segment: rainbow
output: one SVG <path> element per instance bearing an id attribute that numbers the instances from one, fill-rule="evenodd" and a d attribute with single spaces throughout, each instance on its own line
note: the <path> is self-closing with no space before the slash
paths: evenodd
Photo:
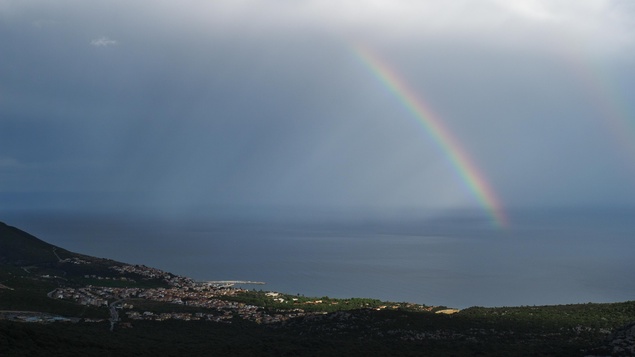
<path id="1" fill-rule="evenodd" d="M 392 93 L 423 127 L 433 140 L 446 155 L 452 166 L 458 175 L 479 202 L 488 212 L 495 226 L 505 228 L 508 224 L 508 220 L 496 195 L 471 159 L 456 139 L 444 125 L 440 117 L 434 113 L 426 103 L 422 101 L 397 73 L 391 69 L 389 65 L 368 49 L 362 46 L 355 46 L 355 52 L 357 56 L 365 65 L 368 70 Z"/>
<path id="2" fill-rule="evenodd" d="M 608 126 L 614 137 L 618 152 L 622 155 L 624 162 L 631 174 L 635 176 L 635 139 L 635 121 L 629 110 L 629 106 L 612 80 L 599 63 L 595 63 L 590 60 L 584 60 L 590 56 L 581 48 L 571 45 L 567 47 L 562 47 L 560 55 L 566 67 L 580 83 L 590 103 L 594 106 L 601 118 Z"/>

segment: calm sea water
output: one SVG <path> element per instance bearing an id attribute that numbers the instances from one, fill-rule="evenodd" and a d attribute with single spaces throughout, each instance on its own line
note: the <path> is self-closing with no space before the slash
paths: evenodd
<path id="1" fill-rule="evenodd" d="M 73 251 L 131 263 L 152 266 L 200 280 L 241 280 L 264 281 L 268 285 L 247 287 L 309 296 L 366 297 L 455 307 L 529 305 L 624 301 L 635 299 L 635 215 L 626 209 L 605 211 L 571 211 L 525 212 L 512 217 L 514 223 L 506 229 L 495 229 L 479 220 L 462 217 L 431 221 L 378 221 L 373 220 L 330 223 L 245 222 L 237 221 L 174 220 L 133 217 L 87 216 L 54 214 L 5 214 L 0 220 L 29 232 L 44 240 Z"/>

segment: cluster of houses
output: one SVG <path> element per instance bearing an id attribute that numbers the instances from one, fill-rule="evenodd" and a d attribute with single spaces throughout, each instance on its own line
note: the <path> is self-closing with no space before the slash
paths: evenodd
<path id="1" fill-rule="evenodd" d="M 190 287 L 172 288 L 152 288 L 148 289 L 136 288 L 124 288 L 89 286 L 81 288 L 59 288 L 52 292 L 51 298 L 70 300 L 84 305 L 103 306 L 108 306 L 111 301 L 124 300 L 120 307 L 127 310 L 125 315 L 131 320 L 146 320 L 161 321 L 169 319 L 173 319 L 190 321 L 201 320 L 230 323 L 234 317 L 261 323 L 271 323 L 284 321 L 296 317 L 303 316 L 307 313 L 300 309 L 277 314 L 268 314 L 257 306 L 237 302 L 221 300 L 219 296 L 231 296 L 243 290 L 237 289 L 222 289 L 206 286 L 195 285 Z M 143 299 L 204 308 L 207 312 L 187 313 L 180 312 L 164 313 L 156 313 L 149 311 L 140 311 L 134 310 L 134 301 L 126 301 L 126 299 Z"/>
<path id="2" fill-rule="evenodd" d="M 144 265 L 120 265 L 116 266 L 111 266 L 110 269 L 114 270 L 121 274 L 134 274 L 140 276 L 145 279 L 157 279 L 165 281 L 170 285 L 176 287 L 189 286 L 193 284 L 193 280 L 187 277 L 179 276 L 154 268 L 148 267 Z"/>
<path id="3" fill-rule="evenodd" d="M 171 274 L 157 269 L 139 265 L 122 265 L 109 267 L 123 275 L 134 274 L 146 279 L 160 279 L 166 281 L 170 287 L 164 288 L 111 287 L 95 286 L 90 285 L 79 288 L 66 287 L 57 289 L 49 293 L 49 297 L 53 298 L 73 301 L 80 304 L 101 307 L 106 307 L 114 301 L 123 301 L 116 307 L 128 310 L 125 314 L 130 320 L 146 320 L 161 321 L 171 319 L 190 321 L 201 320 L 230 323 L 235 317 L 261 323 L 270 323 L 279 322 L 306 314 L 303 310 L 299 309 L 282 313 L 272 314 L 267 313 L 257 306 L 237 302 L 221 300 L 221 297 L 233 296 L 246 290 L 203 283 L 196 283 L 192 279 Z M 207 312 L 185 313 L 187 312 L 156 313 L 149 311 L 135 310 L 133 299 L 142 299 L 203 308 Z M 106 277 L 91 275 L 86 278 L 107 279 Z M 278 293 L 271 293 L 272 297 L 282 299 Z M 109 279 L 124 280 L 123 276 Z M 135 281 L 129 278 L 125 279 L 129 281 Z"/>
<path id="4" fill-rule="evenodd" d="M 131 320 L 144 320 L 161 321 L 171 319 L 190 321 L 201 320 L 230 323 L 235 318 L 244 319 L 260 323 L 273 323 L 285 321 L 296 317 L 323 314 L 319 312 L 306 312 L 301 309 L 286 310 L 274 313 L 266 312 L 260 307 L 238 302 L 228 301 L 222 298 L 230 297 L 246 291 L 241 289 L 206 283 L 198 283 L 189 278 L 174 275 L 157 269 L 139 265 L 120 265 L 109 267 L 123 276 L 110 279 L 124 280 L 124 276 L 133 274 L 144 279 L 158 279 L 166 281 L 169 287 L 163 288 L 113 287 L 94 286 L 90 285 L 80 288 L 59 288 L 49 293 L 49 297 L 57 299 L 69 300 L 81 304 L 102 307 L 121 308 L 125 309 L 127 318 Z M 134 307 L 135 299 L 140 299 L 175 304 L 192 307 L 201 308 L 202 312 L 183 312 L 157 313 Z M 267 292 L 266 296 L 279 303 L 297 303 L 297 297 L 285 302 L 284 295 L 274 292 Z M 339 304 L 335 301 L 313 300 L 315 301 L 304 301 L 303 304 Z M 389 308 L 396 308 L 400 306 L 379 306 L 377 310 Z M 90 278 L 101 278 L 91 274 Z M 111 304 L 116 301 L 121 303 Z M 132 281 L 128 276 L 127 280 Z"/>
<path id="5" fill-rule="evenodd" d="M 62 259 L 58 262 L 63 263 L 69 263 L 78 265 L 85 264 L 90 264 L 90 262 L 85 260 L 80 259 L 76 257 L 72 257 L 74 258 L 70 258 Z"/>
<path id="6" fill-rule="evenodd" d="M 108 306 L 110 300 L 117 300 L 119 296 L 131 298 L 144 289 L 134 288 L 119 288 L 101 287 L 87 286 L 80 288 L 74 288 L 70 287 L 62 288 L 58 288 L 49 293 L 49 297 L 57 299 L 70 300 L 80 304 L 100 307 L 101 306 Z"/>
<path id="7" fill-rule="evenodd" d="M 201 312 L 197 313 L 157 313 L 146 311 L 142 313 L 137 311 L 128 311 L 126 314 L 130 320 L 139 320 L 162 321 L 172 319 L 189 321 L 206 320 L 218 322 L 230 322 L 234 315 L 228 311 L 221 315 L 207 314 Z"/>
<path id="8" fill-rule="evenodd" d="M 40 323 L 61 322 L 76 322 L 80 320 L 79 318 L 69 318 L 51 314 L 39 312 L 17 311 L 0 311 L 0 320 L 6 320 L 24 322 Z"/>
<path id="9" fill-rule="evenodd" d="M 305 315 L 305 313 L 296 311 L 288 314 L 267 314 L 255 306 L 241 304 L 241 306 L 233 307 L 219 310 L 215 313 L 206 313 L 202 312 L 190 313 L 179 312 L 163 313 L 156 313 L 148 311 L 143 312 L 135 311 L 130 311 L 126 312 L 127 317 L 132 320 L 164 321 L 172 319 L 176 320 L 193 321 L 197 321 L 201 320 L 226 323 L 231 323 L 234 318 L 240 318 L 262 324 L 266 324 L 280 322 L 288 320 L 288 319 Z"/>

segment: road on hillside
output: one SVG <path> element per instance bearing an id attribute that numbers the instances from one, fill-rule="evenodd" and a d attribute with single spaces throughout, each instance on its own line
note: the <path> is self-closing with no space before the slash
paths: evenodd
<path id="1" fill-rule="evenodd" d="M 124 299 L 120 299 L 113 302 L 109 305 L 109 309 L 111 317 L 109 319 L 111 323 L 110 331 L 112 332 L 114 329 L 115 324 L 120 321 L 118 313 L 116 309 L 116 304 L 120 303 L 124 301 Z"/>

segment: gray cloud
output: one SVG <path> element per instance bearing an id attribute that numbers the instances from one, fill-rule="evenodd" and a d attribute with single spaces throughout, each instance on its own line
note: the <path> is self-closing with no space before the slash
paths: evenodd
<path id="1" fill-rule="evenodd" d="M 115 46 L 119 44 L 118 41 L 110 39 L 110 38 L 103 36 L 102 37 L 91 40 L 90 43 L 92 46 L 99 47 L 104 47 Z"/>
<path id="2" fill-rule="evenodd" d="M 39 205 L 50 201 L 50 193 L 72 196 L 75 205 L 138 206 L 177 211 L 208 205 L 404 208 L 421 207 L 444 209 L 480 206 L 421 124 L 359 61 L 352 46 L 362 42 L 380 54 L 390 66 L 438 115 L 466 149 L 506 205 L 634 204 L 635 194 L 632 174 L 600 101 L 611 85 L 621 96 L 620 103 L 629 103 L 635 76 L 629 65 L 635 56 L 632 7 L 622 2 L 487 1 L 446 4 L 423 1 L 374 1 L 363 7 L 353 1 L 227 1 L 152 2 L 85 3 L 71 0 L 52 3 L 40 1 L 1 2 L 0 11 L 2 26 L 13 30 L 0 34 L 7 55 L 1 57 L 0 114 L 1 169 L 12 174 L 0 176 L 2 193 L 30 192 L 29 199 Z M 625 121 L 632 119 L 632 108 L 618 108 Z M 17 168 L 15 162 L 32 166 L 27 170 Z M 99 50 L 122 43 L 114 50 Z M 4 200 L 5 209 L 15 203 Z"/>

